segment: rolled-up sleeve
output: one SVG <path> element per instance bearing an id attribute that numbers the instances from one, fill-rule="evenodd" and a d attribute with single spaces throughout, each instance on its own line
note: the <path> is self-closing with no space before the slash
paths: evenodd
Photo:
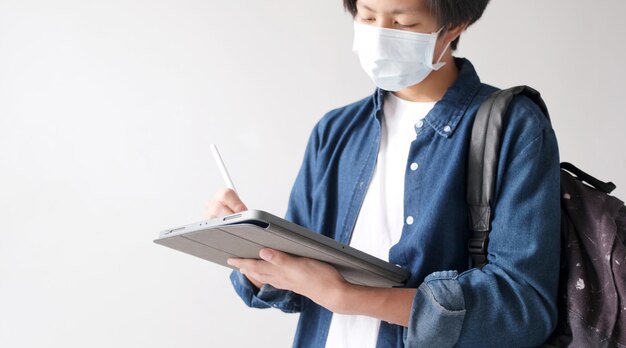
<path id="1" fill-rule="evenodd" d="M 475 268 L 460 274 L 453 271 L 435 273 L 428 276 L 418 289 L 413 303 L 409 325 L 404 331 L 405 345 L 411 347 L 458 347 L 539 346 L 548 338 L 556 324 L 557 311 L 556 302 L 559 275 L 560 243 L 559 159 L 556 138 L 551 127 L 547 126 L 519 145 L 508 147 L 509 152 L 502 154 L 496 193 L 496 201 L 488 251 L 488 264 L 481 269 Z M 536 110 L 521 109 L 521 113 L 534 113 L 536 118 Z"/>
<path id="2" fill-rule="evenodd" d="M 412 307 L 410 326 L 404 330 L 404 341 L 407 346 L 446 347 L 453 346 L 458 340 L 466 312 L 463 291 L 457 279 L 457 271 L 446 271 L 430 274 L 418 289 Z M 442 333 L 441 328 L 445 328 L 446 332 Z"/>

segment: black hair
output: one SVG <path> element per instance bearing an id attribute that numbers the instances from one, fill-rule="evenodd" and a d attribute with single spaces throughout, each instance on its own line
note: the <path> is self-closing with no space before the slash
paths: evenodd
<path id="1" fill-rule="evenodd" d="M 448 29 L 463 25 L 469 26 L 478 20 L 482 15 L 490 0 L 424 0 L 431 13 L 435 16 L 439 25 L 443 27 L 444 31 Z M 357 13 L 356 0 L 343 0 L 344 7 L 354 18 Z M 453 51 L 457 48 L 460 36 L 452 42 L 450 46 Z"/>

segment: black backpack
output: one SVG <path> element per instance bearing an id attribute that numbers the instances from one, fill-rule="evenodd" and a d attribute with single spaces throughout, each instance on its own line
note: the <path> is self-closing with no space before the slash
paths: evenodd
<path id="1" fill-rule="evenodd" d="M 623 202 L 608 194 L 615 189 L 614 183 L 606 183 L 596 179 L 568 163 L 561 163 L 561 267 L 559 283 L 558 302 L 559 316 L 556 329 L 544 346 L 569 347 L 626 347 L 626 208 Z M 538 92 L 528 86 L 519 86 L 496 92 L 490 96 L 481 104 L 473 126 L 468 161 L 467 184 L 467 199 L 469 207 L 470 226 L 473 233 L 468 245 L 469 251 L 475 266 L 481 267 L 485 264 L 491 226 L 491 210 L 493 206 L 498 155 L 509 104 L 517 94 L 526 96 L 538 105 L 548 118 L 548 111 Z"/>

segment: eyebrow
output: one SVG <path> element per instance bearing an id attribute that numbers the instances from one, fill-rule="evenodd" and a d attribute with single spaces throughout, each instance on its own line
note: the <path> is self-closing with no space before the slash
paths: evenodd
<path id="1" fill-rule="evenodd" d="M 420 12 L 416 9 L 406 8 L 402 9 L 396 9 L 390 12 L 392 14 L 401 14 L 411 12 Z M 376 11 L 368 6 L 358 1 L 357 0 L 356 5 L 357 7 L 361 7 L 368 11 L 373 12 L 375 13 Z"/>

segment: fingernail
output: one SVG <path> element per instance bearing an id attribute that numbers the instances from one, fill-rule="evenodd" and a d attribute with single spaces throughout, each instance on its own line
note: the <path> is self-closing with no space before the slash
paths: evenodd
<path id="1" fill-rule="evenodd" d="M 236 266 L 237 262 L 235 259 L 230 258 L 228 259 L 227 260 L 227 264 L 232 266 Z"/>
<path id="2" fill-rule="evenodd" d="M 274 255 L 275 254 L 271 251 L 267 249 L 262 249 L 259 254 L 261 258 L 267 261 L 270 261 Z"/>

